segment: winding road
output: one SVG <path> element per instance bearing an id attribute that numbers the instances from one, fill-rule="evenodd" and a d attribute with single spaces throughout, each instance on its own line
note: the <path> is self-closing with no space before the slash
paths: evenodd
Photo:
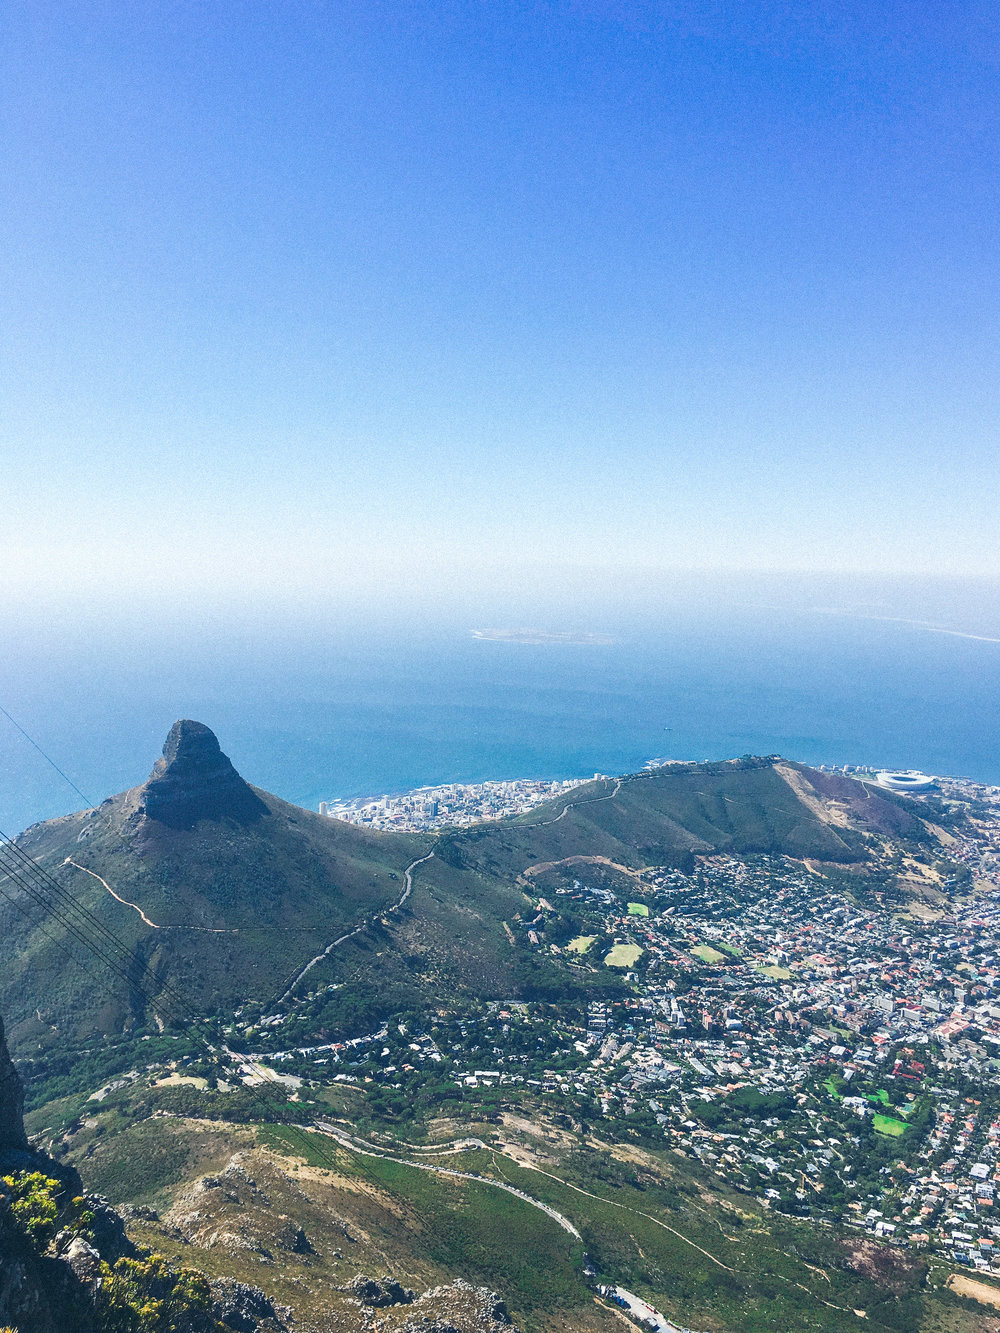
<path id="1" fill-rule="evenodd" d="M 350 1152 L 458 1179 L 471 1181 L 504 1191 L 548 1216 L 577 1241 L 582 1241 L 581 1233 L 565 1215 L 513 1185 L 493 1178 L 396 1156 L 365 1139 L 360 1138 L 327 1121 L 320 1121 L 311 1126 L 301 1125 L 302 1130 L 322 1133 Z M 636 1317 L 660 1333 L 688 1333 L 640 1297 L 619 1287 L 607 1290 Z M 435 1151 L 442 1154 L 489 1148 L 488 1144 L 477 1138 L 465 1138 L 438 1145 L 405 1145 L 409 1151 Z M 601 1202 L 610 1202 L 583 1190 L 579 1191 Z M 720 1262 L 705 1251 L 700 1251 L 715 1262 Z"/>
<path id="2" fill-rule="evenodd" d="M 521 828 L 532 828 L 545 827 L 561 821 L 568 813 L 572 809 L 585 805 L 613 799 L 617 796 L 623 784 L 627 779 L 623 776 L 613 780 L 615 785 L 611 792 L 598 796 L 590 797 L 583 800 L 568 802 L 563 808 L 558 815 L 550 819 L 518 825 Z"/>
<path id="3" fill-rule="evenodd" d="M 555 1209 L 534 1198 L 513 1185 L 474 1173 L 438 1166 L 432 1163 L 409 1160 L 394 1156 L 370 1144 L 362 1146 L 366 1141 L 358 1139 L 328 1122 L 319 1121 L 314 1125 L 302 1125 L 297 1127 L 308 1132 L 320 1132 L 333 1139 L 342 1147 L 354 1153 L 454 1178 L 473 1181 L 502 1190 L 546 1214 L 575 1239 L 581 1241 L 581 1234 L 569 1219 Z M 462 1148 L 453 1148 L 449 1151 L 462 1151 Z M 480 1146 L 479 1141 L 474 1141 L 476 1146 Z M 474 1146 L 470 1139 L 469 1146 Z"/>
<path id="4" fill-rule="evenodd" d="M 408 899 L 412 891 L 413 883 L 412 876 L 415 869 L 420 865 L 432 859 L 435 854 L 433 848 L 429 853 L 411 862 L 404 872 L 404 887 L 400 898 L 388 907 L 366 916 L 351 929 L 335 939 L 320 952 L 306 963 L 279 997 L 276 1003 L 281 1004 L 290 997 L 298 985 L 311 969 L 331 954 L 334 949 L 349 939 L 361 933 L 375 917 L 398 911 Z"/>

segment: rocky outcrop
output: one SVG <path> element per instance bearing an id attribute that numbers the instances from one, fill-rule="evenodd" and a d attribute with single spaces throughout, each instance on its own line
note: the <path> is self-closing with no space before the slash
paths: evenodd
<path id="1" fill-rule="evenodd" d="M 206 1285 L 209 1302 L 178 1300 L 176 1289 L 177 1273 L 127 1239 L 120 1217 L 103 1200 L 76 1195 L 51 1177 L 46 1183 L 53 1188 L 59 1212 L 56 1235 L 32 1234 L 18 1214 L 15 1203 L 18 1175 L 11 1175 L 12 1186 L 0 1183 L 0 1326 L 10 1326 L 22 1333 L 96 1333 L 108 1328 L 108 1306 L 103 1292 L 110 1270 L 137 1286 L 131 1297 L 134 1319 L 138 1320 L 138 1309 L 162 1303 L 170 1312 L 170 1328 L 176 1333 L 288 1333 L 289 1310 L 274 1304 L 260 1288 L 223 1278 Z M 31 1164 L 45 1168 L 44 1158 Z"/>
<path id="2" fill-rule="evenodd" d="M 201 820 L 232 820 L 242 825 L 252 824 L 268 813 L 266 805 L 239 775 L 211 730 L 200 722 L 184 719 L 176 722 L 168 735 L 161 758 L 157 761 L 147 782 L 134 793 L 135 810 L 138 814 L 174 829 L 191 829 Z"/>
<path id="3" fill-rule="evenodd" d="M 222 1280 L 211 1285 L 211 1310 L 189 1303 L 178 1308 L 171 1293 L 177 1276 L 157 1258 L 152 1259 L 129 1239 L 121 1215 L 102 1198 L 84 1195 L 78 1174 L 28 1146 L 22 1118 L 23 1097 L 20 1079 L 7 1051 L 3 1026 L 0 1020 L 0 1326 L 11 1326 L 24 1333 L 95 1333 L 106 1327 L 106 1304 L 101 1292 L 109 1271 L 140 1269 L 147 1260 L 149 1301 L 170 1297 L 173 1330 L 183 1333 L 284 1333 L 288 1311 L 275 1307 L 261 1289 Z"/>
<path id="4" fill-rule="evenodd" d="M 399 1328 L 399 1333 L 423 1333 L 429 1326 L 432 1330 L 439 1328 L 444 1333 L 492 1333 L 517 1333 L 502 1299 L 485 1287 L 476 1287 L 461 1278 L 425 1292 L 414 1305 L 413 1312 L 418 1318 L 409 1320 Z"/>
<path id="5" fill-rule="evenodd" d="M 23 1123 L 23 1091 L 20 1078 L 12 1062 L 7 1049 L 2 1019 L 0 1019 L 0 1155 L 27 1150 L 28 1145 Z"/>
<path id="6" fill-rule="evenodd" d="M 411 1304 L 415 1298 L 415 1292 L 392 1279 L 378 1279 L 359 1274 L 348 1284 L 347 1289 L 363 1307 L 378 1309 L 401 1304 Z"/>
<path id="7" fill-rule="evenodd" d="M 392 1279 L 375 1279 L 358 1275 L 345 1289 L 362 1310 L 364 1333 L 429 1333 L 519 1333 L 511 1321 L 504 1302 L 493 1292 L 460 1279 L 435 1287 L 416 1297 L 413 1292 Z"/>
<path id="8" fill-rule="evenodd" d="M 275 1305 L 260 1288 L 230 1279 L 219 1279 L 211 1285 L 214 1302 L 213 1314 L 226 1328 L 238 1333 L 277 1333 L 286 1329 L 290 1311 L 285 1307 Z"/>

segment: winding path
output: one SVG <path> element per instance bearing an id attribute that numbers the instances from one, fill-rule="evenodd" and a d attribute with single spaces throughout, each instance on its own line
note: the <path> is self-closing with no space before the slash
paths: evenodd
<path id="1" fill-rule="evenodd" d="M 436 853 L 434 849 L 414 861 L 404 871 L 404 890 L 397 902 L 388 907 L 363 918 L 358 924 L 335 939 L 304 965 L 276 1000 L 274 1004 L 282 1004 L 288 999 L 311 969 L 326 958 L 338 947 L 349 939 L 361 933 L 376 916 L 382 916 L 399 910 L 411 895 L 413 886 L 412 873 L 420 865 L 432 859 Z M 533 824 L 522 824 L 517 827 L 524 828 L 541 827 L 559 822 L 570 810 L 579 806 L 612 799 L 617 795 L 627 778 L 617 777 L 611 792 L 584 800 L 567 802 L 559 814 L 550 819 Z"/>
<path id="2" fill-rule="evenodd" d="M 409 1160 L 392 1155 L 369 1141 L 347 1133 L 329 1122 L 321 1121 L 313 1126 L 299 1126 L 304 1130 L 318 1131 L 331 1138 L 348 1151 L 455 1178 L 472 1181 L 503 1190 L 547 1215 L 576 1240 L 582 1241 L 581 1233 L 565 1215 L 509 1183 L 470 1172 L 464 1172 L 424 1162 Z M 652 1322 L 659 1333 L 688 1333 L 640 1297 L 620 1287 L 614 1287 L 614 1293 L 636 1317 Z M 456 1139 L 445 1145 L 406 1145 L 409 1151 L 423 1150 L 441 1153 L 455 1153 L 477 1148 L 487 1149 L 488 1145 L 478 1138 Z M 601 1202 L 614 1202 L 595 1195 L 587 1195 Z M 701 1252 L 718 1263 L 706 1250 Z M 589 1193 L 583 1190 L 577 1190 L 584 1195 Z"/>
<path id="3" fill-rule="evenodd" d="M 67 857 L 64 863 L 73 866 L 96 879 L 102 884 L 110 895 L 123 905 L 137 912 L 145 924 L 154 929 L 162 929 L 161 925 L 151 920 L 138 905 L 124 899 L 114 891 L 103 877 Z"/>
<path id="4" fill-rule="evenodd" d="M 306 1125 L 297 1126 L 302 1130 L 321 1133 L 332 1138 L 342 1147 L 354 1153 L 454 1178 L 472 1181 L 504 1191 L 546 1214 L 575 1239 L 582 1242 L 581 1234 L 569 1219 L 555 1209 L 534 1198 L 513 1185 L 476 1174 L 438 1166 L 434 1164 L 403 1159 L 375 1149 L 374 1146 L 362 1147 L 363 1140 L 358 1140 L 328 1122 L 321 1121 L 312 1126 Z M 464 1149 L 455 1148 L 451 1151 L 460 1151 Z"/>
<path id="5" fill-rule="evenodd" d="M 413 884 L 412 875 L 417 866 L 430 860 L 435 854 L 433 848 L 429 853 L 411 862 L 404 872 L 404 887 L 400 898 L 388 907 L 373 913 L 363 918 L 351 929 L 335 939 L 320 952 L 306 963 L 275 1002 L 279 1005 L 289 998 L 299 984 L 311 969 L 331 954 L 334 949 L 347 940 L 361 933 L 376 916 L 383 916 L 399 910 L 411 895 Z"/>
<path id="6" fill-rule="evenodd" d="M 735 1270 L 676 1230 L 652 1215 L 605 1197 L 597 1195 L 570 1183 L 537 1166 L 524 1164 L 525 1169 L 533 1170 L 555 1181 L 564 1187 L 604 1204 L 607 1204 L 643 1217 L 666 1230 L 696 1250 L 718 1266 L 731 1274 L 735 1275 Z"/>
<path id="7" fill-rule="evenodd" d="M 123 898 L 114 891 L 105 879 L 95 872 L 67 857 L 63 864 L 68 864 L 90 875 L 99 881 L 116 901 L 138 913 L 144 923 L 151 928 L 159 930 L 182 930 L 199 931 L 205 933 L 240 933 L 240 928 L 218 928 L 188 924 L 157 923 L 151 920 L 138 905 Z"/>
<path id="8" fill-rule="evenodd" d="M 611 792 L 598 796 L 587 798 L 583 800 L 567 802 L 559 814 L 550 819 L 517 825 L 520 828 L 534 828 L 548 826 L 561 821 L 571 809 L 581 806 L 602 801 L 614 799 L 618 794 L 623 784 L 627 779 L 623 777 L 614 779 L 614 787 Z"/>

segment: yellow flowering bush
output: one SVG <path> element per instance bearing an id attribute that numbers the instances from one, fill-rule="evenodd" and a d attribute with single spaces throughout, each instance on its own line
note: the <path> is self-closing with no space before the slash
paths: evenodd
<path id="1" fill-rule="evenodd" d="M 54 1233 L 59 1209 L 55 1196 L 61 1188 L 58 1181 L 39 1172 L 21 1172 L 13 1175 L 4 1176 L 1 1181 L 8 1188 L 11 1198 L 11 1214 L 16 1225 L 36 1247 L 44 1246 Z"/>

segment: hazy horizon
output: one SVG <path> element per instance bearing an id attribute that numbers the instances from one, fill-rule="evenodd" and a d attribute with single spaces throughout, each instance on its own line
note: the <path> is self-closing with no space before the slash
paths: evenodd
<path id="1" fill-rule="evenodd" d="M 451 773 L 551 775 L 654 757 L 675 709 L 678 758 L 784 746 L 795 757 L 935 765 L 996 777 L 995 659 L 1000 637 L 1000 553 L 995 516 L 1000 262 L 995 201 L 998 37 L 994 11 L 976 3 L 940 16 L 916 5 L 879 13 L 853 0 L 812 13 L 784 4 L 465 4 L 176 5 L 78 6 L 59 15 L 15 2 L 4 27 L 3 160 L 10 204 L 0 222 L 6 475 L 0 532 L 5 643 L 0 700 L 95 799 L 143 777 L 176 716 L 200 715 L 259 781 L 294 799 Z M 9 819 L 59 812 L 67 798 L 1 725 Z M 606 636 L 606 647 L 471 645 L 483 627 Z"/>
<path id="2" fill-rule="evenodd" d="M 982 582 L 702 576 L 630 586 L 579 582 L 555 591 L 536 586 L 413 598 L 394 606 L 341 599 L 217 602 L 127 600 L 98 614 L 93 605 L 8 614 L 7 652 L 0 667 L 0 702 L 94 803 L 145 778 L 173 721 L 187 715 L 209 725 L 248 780 L 313 809 L 323 799 L 484 778 L 585 776 L 595 771 L 627 771 L 655 757 L 701 760 L 775 751 L 805 762 L 923 768 L 1000 783 L 995 683 L 1000 640 L 1000 587 Z M 77 808 L 83 803 L 7 721 L 0 717 L 0 757 L 7 779 L 0 807 L 3 831 Z M 474 638 L 485 627 L 601 636 L 597 643 L 507 643 Z"/>

